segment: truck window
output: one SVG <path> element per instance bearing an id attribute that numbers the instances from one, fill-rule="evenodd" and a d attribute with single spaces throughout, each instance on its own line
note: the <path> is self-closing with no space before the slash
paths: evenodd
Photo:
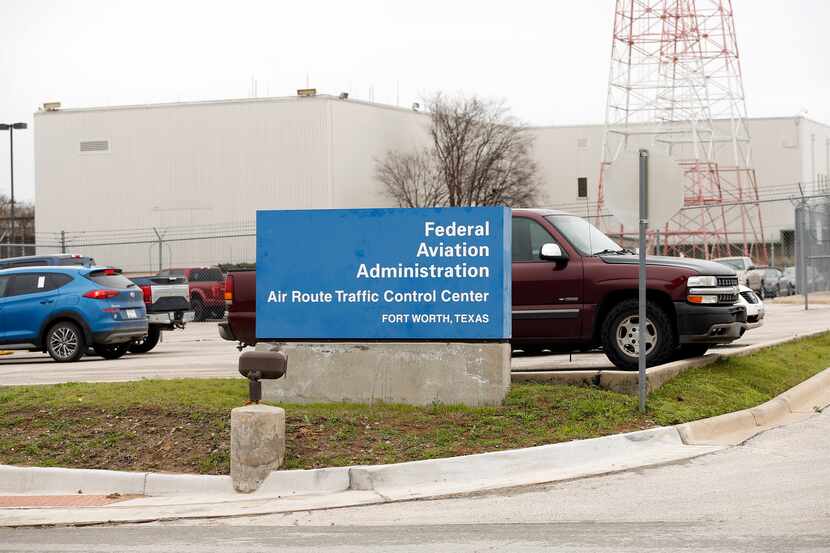
<path id="1" fill-rule="evenodd" d="M 221 270 L 208 268 L 209 269 L 193 269 L 190 274 L 190 282 L 224 282 L 224 276 Z"/>
<path id="2" fill-rule="evenodd" d="M 546 243 L 555 243 L 555 241 L 548 231 L 538 223 L 528 218 L 514 217 L 512 220 L 512 261 L 516 262 L 539 261 L 542 246 Z"/>

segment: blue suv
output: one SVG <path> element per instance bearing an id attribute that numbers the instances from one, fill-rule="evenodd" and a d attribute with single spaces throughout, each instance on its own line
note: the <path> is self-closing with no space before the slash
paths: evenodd
<path id="1" fill-rule="evenodd" d="M 116 269 L 96 267 L 77 267 L 40 266 L 0 270 L 0 344 L 5 349 L 28 349 L 47 352 L 57 362 L 69 362 L 79 360 L 91 346 L 97 354 L 109 359 L 122 357 L 132 342 L 147 335 L 148 323 L 141 290 Z"/>

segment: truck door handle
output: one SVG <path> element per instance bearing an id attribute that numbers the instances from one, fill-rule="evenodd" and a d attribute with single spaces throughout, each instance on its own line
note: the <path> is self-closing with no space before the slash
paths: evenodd
<path id="1" fill-rule="evenodd" d="M 54 300 L 50 300 L 52 299 L 48 300 L 43 300 L 39 303 L 44 304 L 50 304 L 54 302 Z"/>

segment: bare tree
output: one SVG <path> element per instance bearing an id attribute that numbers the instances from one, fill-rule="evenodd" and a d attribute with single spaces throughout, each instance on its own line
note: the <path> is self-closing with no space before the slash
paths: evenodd
<path id="1" fill-rule="evenodd" d="M 33 205 L 27 202 L 18 202 L 15 202 L 15 224 L 14 241 L 19 242 L 23 241 L 27 242 L 34 242 L 34 222 L 35 210 Z M 11 203 L 8 196 L 0 194 L 0 243 L 12 243 L 11 222 Z M 6 252 L 6 248 L 0 246 L 0 257 Z"/>
<path id="2" fill-rule="evenodd" d="M 387 193 L 397 201 L 400 206 L 411 207 L 503 205 L 512 206 L 524 206 L 532 204 L 538 192 L 537 165 L 530 155 L 534 140 L 513 116 L 503 102 L 485 100 L 475 97 L 448 98 L 438 92 L 429 101 L 431 146 L 418 154 L 389 153 L 376 166 L 377 177 L 386 187 Z"/>
<path id="3" fill-rule="evenodd" d="M 389 152 L 384 159 L 376 162 L 376 172 L 378 179 L 386 185 L 387 193 L 402 207 L 438 207 L 446 205 L 447 192 L 441 181 L 429 150 L 424 150 L 414 154 L 404 154 L 397 152 Z"/>

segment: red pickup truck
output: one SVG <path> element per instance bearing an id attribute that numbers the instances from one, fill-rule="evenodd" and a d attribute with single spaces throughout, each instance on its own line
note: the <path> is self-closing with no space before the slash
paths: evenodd
<path id="1" fill-rule="evenodd" d="M 220 319 L 224 317 L 225 311 L 224 291 L 225 283 L 225 274 L 217 267 L 199 267 L 195 268 L 182 268 L 166 269 L 159 272 L 157 276 L 162 277 L 185 277 L 189 283 L 190 301 L 194 315 L 194 321 L 203 321 L 210 318 Z"/>
<path id="2" fill-rule="evenodd" d="M 560 211 L 538 209 L 512 210 L 512 345 L 527 352 L 549 349 L 554 352 L 584 351 L 601 347 L 612 362 L 620 368 L 636 370 L 638 361 L 638 256 L 621 247 L 586 220 Z M 702 355 L 711 345 L 731 342 L 739 338 L 746 324 L 746 311 L 738 302 L 738 281 L 736 272 L 721 264 L 690 258 L 648 257 L 647 286 L 647 361 L 649 366 L 661 364 L 673 358 Z M 226 279 L 225 296 L 228 307 L 228 321 L 219 326 L 220 335 L 226 339 L 240 342 L 240 347 L 256 345 L 255 326 L 256 272 L 232 272 Z"/>

